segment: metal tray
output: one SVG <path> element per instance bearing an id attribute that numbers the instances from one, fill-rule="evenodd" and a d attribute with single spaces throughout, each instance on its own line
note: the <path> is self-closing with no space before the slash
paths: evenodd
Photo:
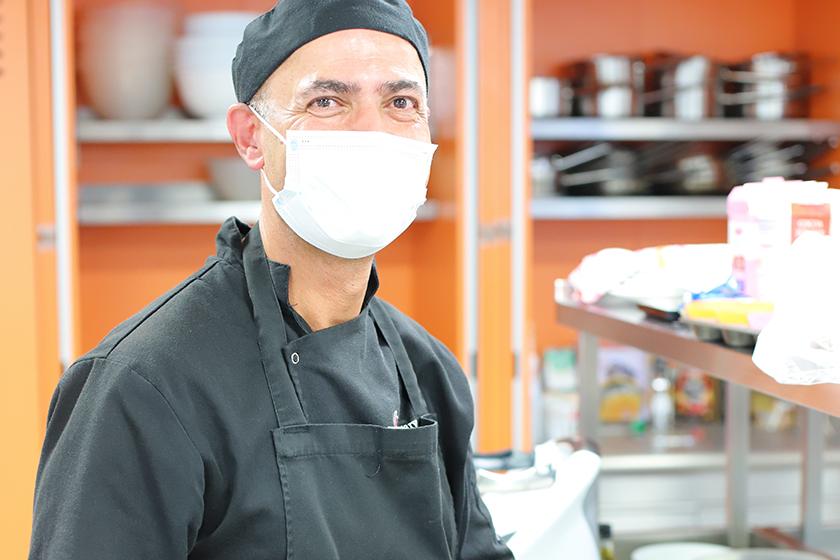
<path id="1" fill-rule="evenodd" d="M 705 321 L 681 317 L 680 321 L 690 327 L 698 339 L 707 342 L 718 342 L 722 340 L 727 346 L 739 348 L 749 348 L 755 346 L 760 331 L 744 326 L 732 325 L 726 325 L 711 321 Z"/>

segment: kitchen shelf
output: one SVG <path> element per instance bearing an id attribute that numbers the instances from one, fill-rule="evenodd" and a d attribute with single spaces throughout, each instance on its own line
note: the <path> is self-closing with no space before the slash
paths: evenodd
<path id="1" fill-rule="evenodd" d="M 77 122 L 77 140 L 87 143 L 230 143 L 231 139 L 227 129 L 225 119 L 192 119 L 181 116 L 174 116 L 157 119 L 141 120 L 107 120 L 81 116 Z"/>
<path id="2" fill-rule="evenodd" d="M 531 203 L 531 216 L 536 220 L 581 220 L 585 219 L 614 220 L 639 220 L 689 218 L 697 219 L 708 218 L 721 218 L 726 216 L 726 196 L 611 196 L 589 197 L 567 197 L 555 196 L 534 198 Z"/>
<path id="3" fill-rule="evenodd" d="M 666 472 L 707 469 L 714 470 L 724 470 L 726 463 L 724 425 L 718 422 L 678 425 L 672 432 L 663 435 L 667 438 L 693 438 L 698 430 L 703 434 L 692 445 L 660 449 L 655 444 L 656 433 L 649 432 L 639 435 L 632 434 L 628 426 L 602 425 L 600 429 L 599 444 L 603 462 L 601 471 L 607 473 L 630 472 Z M 800 467 L 802 460 L 801 450 L 802 432 L 796 428 L 773 432 L 751 427 L 749 465 L 756 468 Z M 840 432 L 833 432 L 826 440 L 825 464 L 840 468 Z"/>
<path id="4" fill-rule="evenodd" d="M 655 355 L 706 371 L 714 377 L 808 408 L 834 416 L 840 416 L 840 385 L 825 384 L 808 386 L 779 384 L 753 364 L 751 351 L 731 348 L 719 344 L 700 341 L 687 326 L 680 323 L 668 323 L 647 319 L 644 313 L 635 308 L 606 308 L 575 303 L 567 299 L 564 293 L 564 284 L 558 280 L 555 292 L 557 315 L 558 321 L 562 324 L 595 336 L 641 349 Z"/>
<path id="5" fill-rule="evenodd" d="M 230 216 L 234 216 L 247 223 L 254 223 L 259 217 L 260 201 L 230 201 L 214 199 L 209 186 L 200 182 L 184 182 L 180 183 L 147 185 L 109 185 L 83 186 L 80 191 L 78 218 L 80 224 L 88 226 L 114 226 L 163 224 L 186 225 L 211 225 L 220 224 Z M 437 202 L 429 201 L 418 212 L 418 221 L 430 221 L 438 217 L 439 213 Z"/>
<path id="6" fill-rule="evenodd" d="M 534 119 L 531 123 L 531 133 L 534 140 L 553 141 L 746 141 L 758 138 L 779 141 L 821 141 L 840 136 L 840 122 L 821 120 L 795 119 L 774 121 L 767 121 L 748 119 L 722 118 L 694 121 L 660 118 L 650 118 L 605 119 L 599 118 L 572 117 L 553 119 Z"/>

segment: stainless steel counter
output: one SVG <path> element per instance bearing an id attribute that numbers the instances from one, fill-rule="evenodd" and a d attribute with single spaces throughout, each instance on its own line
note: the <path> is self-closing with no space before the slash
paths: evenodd
<path id="1" fill-rule="evenodd" d="M 652 320 L 636 309 L 610 309 L 579 304 L 566 299 L 563 281 L 558 281 L 555 293 L 558 321 L 579 331 L 578 370 L 581 404 L 580 431 L 582 436 L 598 442 L 600 429 L 598 416 L 600 392 L 597 377 L 599 337 L 640 349 L 705 371 L 728 384 L 727 391 L 724 442 L 726 453 L 726 487 L 728 541 L 732 546 L 743 547 L 749 544 L 747 479 L 750 445 L 749 391 L 754 390 L 800 405 L 804 408 L 801 444 L 802 464 L 802 537 L 806 544 L 816 546 L 837 537 L 822 527 L 822 517 L 824 434 L 826 414 L 840 416 L 840 385 L 798 386 L 780 385 L 753 365 L 750 352 L 701 341 L 683 326 Z"/>

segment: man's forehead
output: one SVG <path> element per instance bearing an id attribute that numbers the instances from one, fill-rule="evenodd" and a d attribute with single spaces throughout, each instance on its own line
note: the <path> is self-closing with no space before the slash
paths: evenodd
<path id="1" fill-rule="evenodd" d="M 392 34 L 366 29 L 351 29 L 338 31 L 317 38 L 301 47 L 279 66 L 268 81 L 277 84 L 268 88 L 281 95 L 299 97 L 321 92 L 325 93 L 348 94 L 360 91 L 379 90 L 386 93 L 398 91 L 415 90 L 422 95 L 426 94 L 426 77 L 424 67 L 416 49 L 406 40 Z"/>
<path id="2" fill-rule="evenodd" d="M 391 79 L 384 79 L 380 77 L 371 77 L 367 79 L 360 80 L 356 78 L 352 79 L 345 79 L 316 75 L 311 75 L 298 82 L 296 89 L 296 94 L 301 95 L 315 94 L 325 92 L 349 95 L 359 93 L 366 90 L 375 90 L 384 95 L 411 91 L 422 94 L 425 90 L 421 81 L 407 77 L 395 77 Z"/>
<path id="3" fill-rule="evenodd" d="M 330 49 L 338 47 L 344 49 L 333 54 L 347 54 L 351 51 L 358 50 L 373 50 L 380 53 L 384 49 L 398 50 L 408 54 L 413 54 L 419 60 L 415 47 L 404 38 L 391 33 L 369 29 L 343 29 L 317 37 L 301 46 L 297 51 L 305 51 L 309 49 Z"/>
<path id="4" fill-rule="evenodd" d="M 378 65 L 385 65 L 417 73 L 425 82 L 425 70 L 417 50 L 405 39 L 392 34 L 366 29 L 352 29 L 339 31 L 319 37 L 300 47 L 281 66 L 297 67 L 300 71 L 335 72 L 345 69 L 355 72 Z"/>

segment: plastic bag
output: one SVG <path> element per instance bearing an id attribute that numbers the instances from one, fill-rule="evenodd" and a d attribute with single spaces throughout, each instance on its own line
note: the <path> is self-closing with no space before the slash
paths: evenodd
<path id="1" fill-rule="evenodd" d="M 807 385 L 822 383 L 840 383 L 840 239 L 811 233 L 801 236 L 792 244 L 782 266 L 778 269 L 780 277 L 779 291 L 772 319 L 760 334 L 753 355 L 754 364 L 780 383 Z"/>
<path id="2" fill-rule="evenodd" d="M 567 278 L 575 299 L 587 304 L 598 302 L 606 295 L 633 302 L 643 302 L 660 308 L 679 307 L 686 292 L 700 292 L 712 289 L 726 282 L 731 273 L 732 253 L 727 244 L 710 244 L 706 245 L 675 245 L 645 248 L 637 251 L 615 248 L 609 248 L 587 256 Z"/>

